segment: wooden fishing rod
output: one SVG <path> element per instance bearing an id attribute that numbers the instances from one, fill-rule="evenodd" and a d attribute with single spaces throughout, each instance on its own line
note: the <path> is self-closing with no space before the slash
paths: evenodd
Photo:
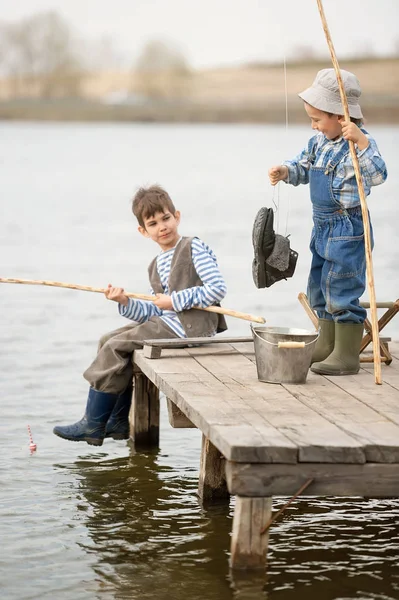
<path id="1" fill-rule="evenodd" d="M 14 278 L 0 278 L 0 283 L 26 284 L 31 285 L 39 285 L 57 287 L 99 293 L 104 293 L 107 289 L 60 282 L 41 280 L 18 279 Z M 217 306 L 210 306 L 206 308 L 194 307 L 196 309 L 225 315 L 262 324 L 266 322 L 265 318 Z M 124 292 L 125 295 L 130 298 L 154 302 L 157 298 L 156 296 L 142 294 L 138 293 Z"/>
<path id="2" fill-rule="evenodd" d="M 349 139 L 349 146 L 357 183 L 361 205 L 362 217 L 364 226 L 366 269 L 370 306 L 372 330 L 375 384 L 382 385 L 381 370 L 381 363 L 379 339 L 379 332 L 373 270 L 371 243 L 370 227 L 367 203 L 357 155 L 354 142 Z M 344 111 L 345 120 L 350 122 L 350 118 L 347 99 L 335 50 L 332 41 L 321 0 L 317 0 L 318 7 L 322 23 L 339 87 L 341 99 Z"/>

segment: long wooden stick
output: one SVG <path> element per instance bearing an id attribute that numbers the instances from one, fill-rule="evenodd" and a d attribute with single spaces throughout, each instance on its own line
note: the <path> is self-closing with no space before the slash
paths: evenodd
<path id="1" fill-rule="evenodd" d="M 261 530 L 259 534 L 263 535 L 288 506 L 314 481 L 313 477 L 312 479 L 307 480 L 293 497 L 291 497 L 289 501 L 271 518 L 269 520 Z"/>
<path id="2" fill-rule="evenodd" d="M 307 296 L 302 292 L 301 291 L 298 295 L 298 299 L 301 304 L 302 305 L 313 324 L 316 330 L 318 330 L 319 324 L 317 315 L 315 313 L 309 304 Z"/>
<path id="3" fill-rule="evenodd" d="M 98 288 L 67 283 L 42 280 L 16 279 L 15 278 L 0 278 L 0 283 L 11 283 L 18 284 L 39 285 L 57 287 L 91 292 L 102 293 L 106 291 L 104 288 Z M 210 306 L 206 308 L 194 307 L 197 309 L 233 317 L 262 324 L 266 322 L 265 318 L 221 307 L 214 306 Z M 139 299 L 147 301 L 155 301 L 157 296 L 148 295 L 137 293 L 124 292 L 125 295 L 130 298 Z"/>
<path id="4" fill-rule="evenodd" d="M 374 282 L 371 246 L 370 225 L 367 204 L 358 159 L 353 141 L 349 140 L 349 146 L 359 192 L 364 229 L 366 266 L 368 288 L 370 304 L 373 344 L 375 384 L 382 385 L 381 370 L 381 364 L 379 348 L 379 334 Z M 339 66 L 324 12 L 322 0 L 317 0 L 319 10 L 323 27 L 330 52 L 340 91 L 341 101 L 343 105 L 345 120 L 350 121 L 347 99 L 343 83 Z"/>

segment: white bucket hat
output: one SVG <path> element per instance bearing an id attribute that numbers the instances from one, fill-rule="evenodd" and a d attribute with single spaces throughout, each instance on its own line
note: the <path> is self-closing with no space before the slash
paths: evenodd
<path id="1" fill-rule="evenodd" d="M 313 107 L 320 110 L 337 115 L 344 115 L 344 111 L 340 95 L 339 87 L 334 68 L 319 70 L 311 87 L 298 94 L 300 98 Z M 361 94 L 361 90 L 359 82 L 355 75 L 345 70 L 340 70 L 343 83 L 347 98 L 349 113 L 351 117 L 362 120 L 363 116 L 358 100 Z"/>

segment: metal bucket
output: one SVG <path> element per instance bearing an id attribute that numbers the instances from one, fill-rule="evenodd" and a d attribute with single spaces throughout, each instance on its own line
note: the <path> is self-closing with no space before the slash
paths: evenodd
<path id="1" fill-rule="evenodd" d="M 254 341 L 255 355 L 259 381 L 270 383 L 305 383 L 308 372 L 315 343 L 319 335 L 317 331 L 311 331 L 293 328 L 278 328 L 259 326 L 250 325 Z"/>

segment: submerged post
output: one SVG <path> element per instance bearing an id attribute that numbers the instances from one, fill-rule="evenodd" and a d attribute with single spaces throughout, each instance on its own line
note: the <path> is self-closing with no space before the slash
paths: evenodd
<path id="1" fill-rule="evenodd" d="M 234 569 L 245 569 L 264 568 L 266 560 L 269 532 L 261 533 L 265 523 L 270 520 L 272 509 L 272 498 L 260 497 L 247 497 L 237 496 L 234 513 L 232 538 L 231 543 L 231 567 Z"/>
<path id="2" fill-rule="evenodd" d="M 159 442 L 159 415 L 160 411 L 159 402 L 159 390 L 135 364 L 134 367 L 132 404 L 129 417 L 130 425 L 130 436 L 136 445 L 141 446 L 158 446 Z"/>
<path id="3" fill-rule="evenodd" d="M 223 457 L 219 450 L 215 447 L 205 435 L 202 435 L 202 442 L 200 468 L 198 492 L 199 496 L 203 502 L 222 501 L 228 502 L 230 497 L 227 487 L 225 476 L 225 462 Z"/>

